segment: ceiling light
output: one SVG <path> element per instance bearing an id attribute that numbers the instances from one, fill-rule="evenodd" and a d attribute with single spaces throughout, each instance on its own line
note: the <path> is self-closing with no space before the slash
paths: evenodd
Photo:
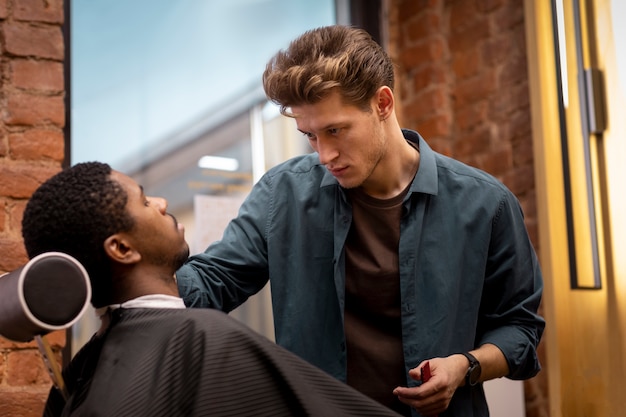
<path id="1" fill-rule="evenodd" d="M 226 171 L 236 171 L 239 167 L 239 163 L 237 159 L 231 158 L 212 156 L 204 156 L 199 159 L 198 164 L 198 168 L 209 169 L 214 169 Z"/>

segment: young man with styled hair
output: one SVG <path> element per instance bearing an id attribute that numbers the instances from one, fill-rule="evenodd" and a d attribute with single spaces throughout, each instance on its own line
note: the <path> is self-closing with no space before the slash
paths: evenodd
<path id="1" fill-rule="evenodd" d="M 498 180 L 484 172 L 434 152 L 416 131 L 401 128 L 397 119 L 393 64 L 383 49 L 364 30 L 338 25 L 309 30 L 269 60 L 262 79 L 267 97 L 279 106 L 284 115 L 294 118 L 298 129 L 316 152 L 296 157 L 269 170 L 255 185 L 236 218 L 227 226 L 222 239 L 191 258 L 177 273 L 179 289 L 188 306 L 233 310 L 270 281 L 277 343 L 362 392 L 404 415 L 487 416 L 489 412 L 481 382 L 505 376 L 514 379 L 529 379 L 541 369 L 536 350 L 544 330 L 544 321 L 537 313 L 543 289 L 541 270 L 526 230 L 518 199 Z M 428 363 L 432 377 L 427 381 L 421 376 Z"/>

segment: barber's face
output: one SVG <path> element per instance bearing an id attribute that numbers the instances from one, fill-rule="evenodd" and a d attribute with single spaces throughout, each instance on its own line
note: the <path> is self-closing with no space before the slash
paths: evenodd
<path id="1" fill-rule="evenodd" d="M 372 175 L 385 155 L 386 140 L 378 114 L 373 107 L 371 113 L 353 105 L 348 105 L 343 102 L 338 92 L 334 92 L 317 103 L 294 106 L 290 109 L 294 115 L 298 129 L 305 135 L 313 149 L 318 153 L 320 161 L 345 189 L 363 186 L 367 193 L 367 188 L 373 180 Z"/>
<path id="2" fill-rule="evenodd" d="M 142 188 L 132 178 L 113 170 L 112 179 L 120 183 L 128 195 L 127 208 L 128 212 L 135 219 L 135 225 L 130 234 L 132 242 L 142 257 L 142 261 L 170 268 L 172 273 L 180 267 L 189 256 L 189 248 L 184 236 L 184 227 L 171 214 L 167 213 L 167 200 L 162 198 L 145 196 Z"/>

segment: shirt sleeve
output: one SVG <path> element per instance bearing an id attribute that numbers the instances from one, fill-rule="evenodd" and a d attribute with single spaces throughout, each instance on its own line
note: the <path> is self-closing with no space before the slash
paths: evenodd
<path id="1" fill-rule="evenodd" d="M 497 214 L 493 219 L 491 241 L 489 247 L 485 284 L 481 303 L 479 325 L 477 335 L 477 345 L 488 343 L 498 346 L 505 356 L 509 366 L 509 379 L 527 379 L 537 374 L 541 370 L 537 354 L 537 348 L 545 326 L 545 321 L 538 314 L 543 288 L 542 276 L 537 257 L 527 232 L 521 208 L 517 199 L 507 190 L 502 197 Z"/>
<path id="2" fill-rule="evenodd" d="M 268 280 L 268 269 L 266 229 L 272 206 L 271 178 L 265 175 L 253 188 L 250 194 L 239 209 L 238 216 L 228 224 L 221 240 L 212 244 L 202 253 L 193 256 L 175 273 L 180 294 L 188 307 L 207 307 L 229 312 L 241 304 L 264 287 Z"/>

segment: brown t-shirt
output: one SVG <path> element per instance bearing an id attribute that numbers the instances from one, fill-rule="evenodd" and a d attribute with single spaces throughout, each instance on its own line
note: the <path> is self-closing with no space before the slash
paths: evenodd
<path id="1" fill-rule="evenodd" d="M 380 200 L 372 197 L 357 188 L 348 191 L 353 208 L 353 222 L 345 245 L 346 265 L 345 324 L 347 344 L 347 381 L 349 385 L 404 415 L 411 416 L 409 407 L 400 402 L 392 392 L 395 387 L 407 385 L 404 363 L 400 309 L 400 296 L 398 250 L 403 199 L 409 187 L 405 191 L 392 199 Z"/>

